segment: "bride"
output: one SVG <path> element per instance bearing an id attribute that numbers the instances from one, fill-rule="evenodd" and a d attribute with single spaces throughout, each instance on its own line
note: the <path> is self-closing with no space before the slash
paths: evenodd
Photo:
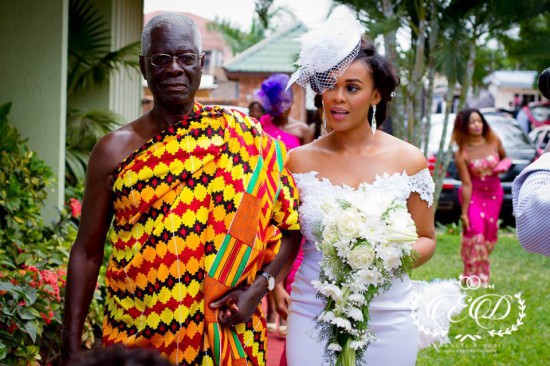
<path id="1" fill-rule="evenodd" d="M 301 205 L 299 211 L 301 226 L 305 238 L 303 263 L 297 273 L 292 290 L 288 312 L 287 361 L 289 366 L 324 365 L 325 344 L 319 341 L 315 332 L 316 316 L 325 308 L 310 282 L 319 279 L 321 253 L 316 249 L 313 228 L 321 219 L 320 205 L 327 199 L 342 196 L 365 185 L 373 186 L 382 195 L 396 192 L 404 200 L 416 225 L 419 238 L 412 247 L 420 254 L 414 266 L 420 266 L 430 259 L 435 250 L 434 212 L 431 206 L 434 186 L 423 154 L 414 146 L 376 129 L 386 118 L 387 103 L 391 100 L 399 80 L 388 60 L 377 53 L 372 43 L 361 38 L 363 30 L 358 21 L 332 16 L 322 28 L 314 29 L 301 38 L 302 49 L 298 63 L 301 67 L 290 80 L 304 86 L 309 85 L 322 99 L 325 124 L 333 131 L 313 142 L 295 149 L 289 155 L 288 166 L 300 191 Z M 369 345 L 363 360 L 369 365 L 415 365 L 419 332 L 411 317 L 412 284 L 407 276 L 404 280 L 393 279 L 390 290 L 379 295 L 371 302 L 369 327 L 378 338 Z"/>

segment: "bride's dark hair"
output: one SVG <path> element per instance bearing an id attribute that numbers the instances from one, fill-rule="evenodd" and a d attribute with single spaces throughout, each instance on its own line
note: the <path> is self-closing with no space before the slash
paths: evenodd
<path id="1" fill-rule="evenodd" d="M 377 104 L 376 116 L 377 126 L 380 127 L 387 118 L 387 106 L 394 95 L 394 91 L 400 83 L 400 79 L 396 73 L 390 61 L 385 57 L 377 53 L 373 43 L 370 40 L 362 39 L 359 52 L 354 60 L 362 60 L 368 68 L 371 73 L 374 82 L 374 86 L 381 95 L 381 101 Z M 369 109 L 368 117 L 369 125 L 372 120 L 372 105 Z"/>

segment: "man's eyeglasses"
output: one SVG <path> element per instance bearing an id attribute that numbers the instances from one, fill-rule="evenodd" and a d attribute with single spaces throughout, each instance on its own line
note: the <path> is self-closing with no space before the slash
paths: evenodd
<path id="1" fill-rule="evenodd" d="M 148 57 L 150 61 L 153 66 L 161 67 L 165 67 L 172 63 L 173 59 L 177 59 L 178 62 L 181 67 L 187 66 L 191 66 L 195 65 L 200 58 L 205 54 L 203 52 L 199 55 L 192 53 L 185 53 L 178 55 L 174 56 L 166 54 L 155 54 Z"/>

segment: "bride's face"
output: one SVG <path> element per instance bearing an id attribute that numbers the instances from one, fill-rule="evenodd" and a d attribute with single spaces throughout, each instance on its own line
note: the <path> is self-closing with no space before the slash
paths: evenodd
<path id="1" fill-rule="evenodd" d="M 369 108 L 373 102 L 375 104 L 380 101 L 380 96 L 378 92 L 374 87 L 374 82 L 370 71 L 363 61 L 359 60 L 355 60 L 337 80 L 337 82 L 333 87 L 322 94 L 324 109 L 331 128 L 336 131 L 344 131 L 361 127 L 369 127 L 368 116 Z"/>

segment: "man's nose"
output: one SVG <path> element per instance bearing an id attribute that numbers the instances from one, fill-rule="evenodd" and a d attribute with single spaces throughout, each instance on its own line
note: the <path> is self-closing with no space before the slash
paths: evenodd
<path id="1" fill-rule="evenodd" d="M 172 59 L 168 66 L 166 68 L 168 71 L 173 72 L 179 73 L 184 71 L 183 68 L 178 59 L 177 56 L 172 56 Z"/>

